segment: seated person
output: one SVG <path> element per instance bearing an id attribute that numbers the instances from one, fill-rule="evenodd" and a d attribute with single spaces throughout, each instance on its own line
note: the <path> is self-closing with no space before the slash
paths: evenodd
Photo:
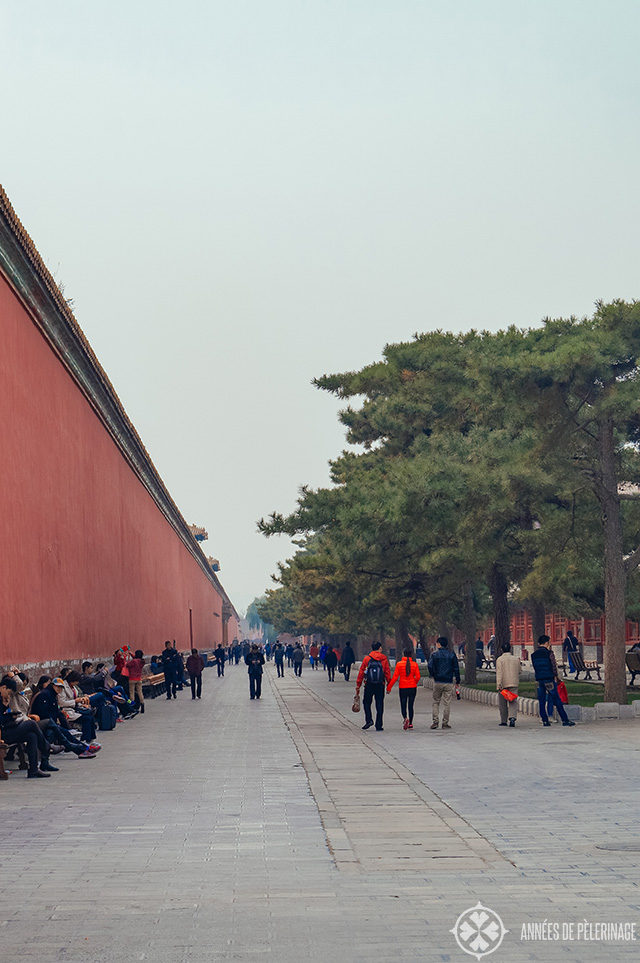
<path id="1" fill-rule="evenodd" d="M 92 747 L 88 744 L 77 739 L 68 729 L 68 723 L 58 704 L 54 689 L 50 686 L 51 680 L 49 676 L 45 675 L 40 677 L 31 702 L 31 718 L 38 723 L 48 741 L 62 747 L 67 752 L 73 752 L 80 758 L 93 758 L 100 747 L 96 744 Z"/>
<path id="2" fill-rule="evenodd" d="M 82 670 L 79 679 L 80 686 L 84 694 L 90 696 L 96 692 L 95 680 L 91 670 L 92 670 L 92 663 L 87 661 L 82 663 Z"/>
<path id="3" fill-rule="evenodd" d="M 136 714 L 134 703 L 130 700 L 122 687 L 116 683 L 108 671 L 105 663 L 101 662 L 97 665 L 92 677 L 94 681 L 95 690 L 104 694 L 108 701 L 115 705 L 120 713 L 122 718 L 126 719 L 131 717 Z"/>
<path id="4" fill-rule="evenodd" d="M 3 677 L 0 681 L 0 732 L 6 744 L 25 744 L 28 758 L 28 778 L 49 777 L 51 772 L 58 771 L 56 767 L 51 766 L 49 759 L 50 747 L 36 723 L 25 715 L 11 710 L 9 706 L 10 697 L 17 692 L 17 686 L 15 680 L 9 677 Z M 38 752 L 41 756 L 38 764 Z"/>
<path id="5" fill-rule="evenodd" d="M 92 709 L 89 703 L 89 697 L 83 695 L 73 686 L 74 674 L 69 670 L 66 679 L 60 676 L 52 680 L 51 685 L 54 690 L 59 707 L 70 722 L 80 725 L 84 743 L 95 744 L 96 730 Z M 75 672 L 75 676 L 79 679 L 79 675 Z"/>

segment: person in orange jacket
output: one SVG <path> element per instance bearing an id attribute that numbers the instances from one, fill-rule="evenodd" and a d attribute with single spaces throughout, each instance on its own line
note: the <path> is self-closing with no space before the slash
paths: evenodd
<path id="1" fill-rule="evenodd" d="M 373 724 L 371 709 L 373 698 L 376 702 L 376 731 L 383 731 L 383 718 L 385 687 L 385 682 L 389 683 L 391 679 L 391 672 L 387 657 L 381 651 L 381 642 L 373 642 L 371 653 L 363 659 L 356 682 L 356 694 L 358 694 L 364 680 L 363 708 L 365 715 L 365 724 L 363 730 L 369 729 Z"/>
<path id="2" fill-rule="evenodd" d="M 403 652 L 404 658 L 396 662 L 395 671 L 387 687 L 388 694 L 391 690 L 394 684 L 398 679 L 401 711 L 404 721 L 403 730 L 413 729 L 414 704 L 417 690 L 417 686 L 420 680 L 420 670 L 418 664 L 411 658 L 412 648 L 405 648 Z"/>

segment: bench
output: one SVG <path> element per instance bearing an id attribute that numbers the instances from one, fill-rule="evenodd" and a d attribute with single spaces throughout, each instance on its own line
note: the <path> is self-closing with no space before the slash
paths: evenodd
<path id="1" fill-rule="evenodd" d="M 598 680 L 601 681 L 601 666 L 595 660 L 585 661 L 580 653 L 576 652 L 571 653 L 572 660 L 576 668 L 575 681 L 578 680 L 579 672 L 585 672 L 585 681 L 591 681 L 591 673 L 596 671 Z"/>
<path id="2" fill-rule="evenodd" d="M 166 691 L 166 687 L 164 673 L 160 673 L 142 678 L 142 690 L 145 698 L 154 698 L 165 693 Z"/>
<path id="3" fill-rule="evenodd" d="M 636 651 L 637 652 L 628 652 L 625 657 L 626 665 L 632 676 L 630 684 L 630 687 L 634 687 L 635 676 L 640 673 L 640 652 Z"/>

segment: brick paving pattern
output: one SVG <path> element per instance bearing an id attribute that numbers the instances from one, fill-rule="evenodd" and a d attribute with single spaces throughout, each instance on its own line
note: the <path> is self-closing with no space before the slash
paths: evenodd
<path id="1" fill-rule="evenodd" d="M 61 772 L 49 780 L 27 781 L 21 772 L 0 785 L 0 960 L 91 963 L 196 963 L 219 960 L 324 961 L 467 961 L 450 932 L 459 914 L 480 901 L 500 914 L 509 932 L 491 962 L 637 960 L 638 943 L 521 941 L 524 922 L 640 921 L 640 834 L 635 827 L 640 723 L 603 723 L 598 727 L 541 729 L 537 720 L 522 719 L 515 731 L 497 728 L 497 710 L 469 703 L 453 703 L 451 732 L 429 731 L 430 693 L 419 690 L 415 730 L 402 732 L 396 691 L 387 699 L 384 733 L 361 732 L 362 716 L 350 713 L 353 684 L 328 683 L 323 671 L 278 680 L 269 665 L 261 701 L 250 702 L 245 667 L 237 666 L 220 679 L 207 669 L 202 702 L 193 702 L 186 691 L 170 704 L 162 698 L 149 703 L 146 715 L 102 735 L 103 750 L 94 762 L 59 755 Z M 600 849 L 626 842 L 637 850 Z"/>

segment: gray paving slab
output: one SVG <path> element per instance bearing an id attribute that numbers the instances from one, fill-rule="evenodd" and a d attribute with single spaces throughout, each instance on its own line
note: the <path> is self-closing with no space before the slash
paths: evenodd
<path id="1" fill-rule="evenodd" d="M 509 932 L 491 960 L 602 960 L 606 952 L 615 960 L 638 959 L 637 943 L 527 941 L 520 938 L 523 922 L 639 919 L 638 853 L 597 849 L 603 839 L 633 838 L 633 794 L 637 785 L 636 724 L 607 722 L 606 733 L 536 729 L 535 722 L 506 734 L 519 740 L 507 749 L 489 708 L 454 705 L 452 733 L 426 733 L 429 697 L 419 695 L 420 726 L 410 734 L 394 730 L 389 712 L 386 731 L 374 737 L 360 733 L 349 713 L 351 689 L 305 670 L 301 683 L 284 680 L 295 694 L 288 715 L 271 690 L 278 685 L 269 666 L 263 700 L 249 702 L 246 671 L 239 665 L 220 680 L 206 671 L 203 700 L 195 703 L 185 691 L 178 700 L 150 702 L 145 716 L 103 735 L 103 752 L 91 763 L 62 756 L 58 775 L 34 783 L 17 774 L 0 786 L 0 960 L 45 963 L 129 963 L 136 960 L 177 963 L 218 960 L 407 961 L 467 959 L 450 932 L 460 914 L 480 901 L 501 915 Z M 360 766 L 360 790 L 371 796 L 385 789 L 385 826 L 391 838 L 398 822 L 416 819 L 416 798 L 432 808 L 444 826 L 437 840 L 465 848 L 484 842 L 486 852 L 501 856 L 491 864 L 474 854 L 474 866 L 449 873 L 423 866 L 398 870 L 397 848 L 374 873 L 360 862 L 340 870 L 328 844 L 323 818 L 336 838 L 344 831 L 346 852 L 355 848 L 343 825 L 357 826 L 359 799 L 342 775 L 340 751 L 360 753 L 380 755 L 366 785 L 366 766 Z M 317 727 L 316 764 L 307 771 L 291 730 Z M 402 783 L 412 805 L 399 804 L 390 787 L 395 778 Z M 342 745 L 330 742 L 336 727 L 346 729 Z M 359 845 L 377 845 L 364 830 Z M 627 742 L 618 743 L 618 728 L 628 733 Z"/>

